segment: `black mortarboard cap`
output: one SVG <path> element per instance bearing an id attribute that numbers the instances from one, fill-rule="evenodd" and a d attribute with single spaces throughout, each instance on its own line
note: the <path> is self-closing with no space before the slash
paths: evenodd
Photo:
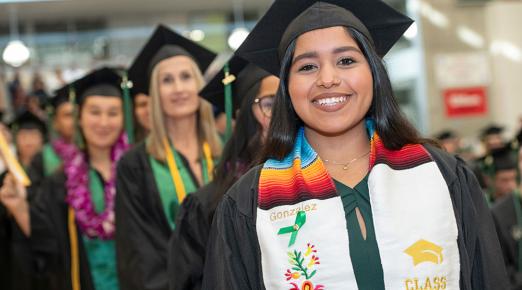
<path id="1" fill-rule="evenodd" d="M 36 129 L 40 131 L 45 139 L 47 131 L 46 123 L 35 115 L 29 111 L 25 111 L 16 116 L 15 118 L 10 124 L 11 129 L 16 132 L 22 129 Z"/>
<path id="2" fill-rule="evenodd" d="M 327 0 L 323 1 L 311 0 L 276 0 L 260 20 L 242 45 L 235 53 L 273 74 L 280 75 L 280 62 L 288 46 L 297 36 L 312 30 L 336 26 L 353 27 L 362 33 L 374 43 L 377 53 L 383 57 L 399 39 L 413 22 L 410 18 L 395 10 L 380 0 Z"/>
<path id="3" fill-rule="evenodd" d="M 56 90 L 53 97 L 51 98 L 49 103 L 54 111 L 62 104 L 71 101 L 70 96 L 70 87 L 71 86 L 67 85 L 63 87 Z"/>
<path id="4" fill-rule="evenodd" d="M 122 79 L 119 73 L 116 69 L 105 67 L 92 71 L 92 72 L 70 84 L 74 90 L 75 94 L 75 102 L 78 104 L 82 104 L 85 98 L 89 96 L 95 96 L 122 97 L 121 85 Z"/>
<path id="5" fill-rule="evenodd" d="M 493 162 L 493 167 L 495 172 L 502 170 L 508 170 L 517 169 L 518 166 L 515 152 L 508 143 L 506 146 L 496 149 L 492 150 L 490 154 L 492 158 Z"/>
<path id="6" fill-rule="evenodd" d="M 491 124 L 481 130 L 481 138 L 484 138 L 489 135 L 500 134 L 504 131 L 504 127 L 493 124 Z"/>
<path id="7" fill-rule="evenodd" d="M 198 65 L 201 71 L 204 72 L 216 57 L 215 53 L 211 51 L 191 40 L 171 30 L 163 25 L 159 25 L 132 63 L 128 71 L 128 76 L 133 84 L 133 95 L 140 93 L 149 94 L 149 89 L 150 75 L 155 65 L 165 59 L 180 55 L 185 55 L 191 57 Z"/>
<path id="8" fill-rule="evenodd" d="M 252 98 L 257 92 L 252 91 L 256 87 L 256 84 L 266 77 L 271 75 L 271 74 L 239 57 L 235 56 L 228 61 L 229 70 L 229 74 L 236 79 L 231 82 L 233 99 L 233 111 L 235 112 L 240 106 L 243 99 L 247 97 Z M 199 95 L 213 104 L 221 112 L 225 112 L 225 105 L 224 82 L 225 76 L 224 69 L 221 69 L 207 84 L 201 91 Z"/>

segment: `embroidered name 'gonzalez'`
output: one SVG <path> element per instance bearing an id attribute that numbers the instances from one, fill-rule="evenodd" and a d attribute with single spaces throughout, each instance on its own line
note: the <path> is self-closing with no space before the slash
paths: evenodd
<path id="1" fill-rule="evenodd" d="M 299 211 L 310 212 L 310 211 L 314 211 L 318 208 L 316 203 L 312 203 L 310 204 L 304 204 L 300 206 L 287 210 L 272 212 L 270 215 L 270 221 L 274 221 L 282 219 L 296 215 Z"/>

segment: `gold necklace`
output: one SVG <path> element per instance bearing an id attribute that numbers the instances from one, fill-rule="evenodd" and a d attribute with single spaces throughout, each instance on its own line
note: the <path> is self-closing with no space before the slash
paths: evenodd
<path id="1" fill-rule="evenodd" d="M 370 152 L 370 149 L 369 151 L 358 157 L 354 158 L 351 160 L 345 163 L 341 163 L 334 160 L 332 160 L 324 159 L 324 162 L 329 163 L 333 165 L 341 165 L 343 170 L 347 170 L 349 166 L 350 165 L 354 162 L 363 157 L 367 156 Z"/>

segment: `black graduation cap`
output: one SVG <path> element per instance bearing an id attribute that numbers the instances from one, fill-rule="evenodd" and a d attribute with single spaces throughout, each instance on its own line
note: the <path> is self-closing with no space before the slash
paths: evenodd
<path id="1" fill-rule="evenodd" d="M 51 98 L 50 99 L 49 104 L 52 108 L 54 112 L 60 105 L 61 105 L 70 101 L 72 101 L 71 98 L 71 89 L 70 85 L 66 85 L 56 90 L 53 97 Z"/>
<path id="2" fill-rule="evenodd" d="M 171 30 L 163 25 L 159 25 L 153 33 L 148 41 L 134 60 L 128 71 L 128 75 L 133 84 L 133 94 L 142 93 L 149 94 L 149 89 L 150 75 L 155 65 L 165 59 L 180 55 L 190 56 L 198 65 L 201 71 L 204 72 L 216 57 L 216 54 L 193 41 Z"/>
<path id="3" fill-rule="evenodd" d="M 516 155 L 513 150 L 509 144 L 505 146 L 491 151 L 490 155 L 492 158 L 494 171 L 497 172 L 503 170 L 510 170 L 517 169 L 518 165 Z"/>
<path id="4" fill-rule="evenodd" d="M 444 130 L 440 132 L 434 137 L 438 140 L 441 141 L 442 141 L 450 139 L 457 137 L 457 135 L 453 132 L 455 131 L 449 130 Z"/>
<path id="5" fill-rule="evenodd" d="M 25 111 L 16 116 L 15 119 L 10 123 L 9 127 L 15 132 L 25 129 L 35 129 L 41 132 L 45 139 L 47 134 L 47 130 L 46 123 L 38 117 L 29 111 Z"/>
<path id="6" fill-rule="evenodd" d="M 133 118 L 131 102 L 127 92 L 125 92 L 127 87 L 122 76 L 122 71 L 115 68 L 103 67 L 93 71 L 82 78 L 68 85 L 74 90 L 75 98 L 75 103 L 81 105 L 84 101 L 86 97 L 92 96 L 96 96 L 119 97 L 123 99 L 124 121 L 124 126 L 130 143 L 134 142 L 133 133 Z"/>
<path id="7" fill-rule="evenodd" d="M 279 75 L 280 69 L 280 62 L 289 44 L 300 35 L 312 30 L 336 26 L 354 27 L 374 43 L 377 53 L 383 57 L 399 39 L 413 22 L 410 18 L 395 10 L 380 0 L 326 0 L 322 1 L 314 0 L 276 0 L 260 20 L 241 46 L 235 53 L 275 75 Z"/>
<path id="8" fill-rule="evenodd" d="M 252 91 L 257 83 L 271 74 L 253 64 L 252 64 L 237 56 L 233 56 L 227 63 L 229 70 L 229 79 L 225 79 L 225 71 L 224 67 L 212 78 L 200 92 L 199 95 L 213 104 L 221 112 L 225 112 L 225 84 L 229 80 L 232 87 L 233 105 L 233 110 L 234 112 L 240 107 L 241 103 L 244 98 L 252 98 L 257 93 Z"/>
<path id="9" fill-rule="evenodd" d="M 504 131 L 504 127 L 496 125 L 497 124 L 490 124 L 481 130 L 481 134 L 480 135 L 483 140 L 486 136 L 500 134 Z"/>
<path id="10" fill-rule="evenodd" d="M 91 96 L 95 96 L 122 97 L 121 85 L 122 79 L 118 71 L 114 68 L 104 67 L 93 71 L 85 76 L 68 85 L 73 87 L 75 98 L 75 102 L 78 104 L 82 104 L 86 97 Z"/>

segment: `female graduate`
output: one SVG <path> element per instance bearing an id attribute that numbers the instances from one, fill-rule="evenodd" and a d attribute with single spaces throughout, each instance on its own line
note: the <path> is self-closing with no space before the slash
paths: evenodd
<path id="1" fill-rule="evenodd" d="M 108 290 L 118 289 L 114 243 L 114 210 L 116 163 L 128 147 L 126 135 L 123 131 L 123 103 L 120 88 L 121 79 L 113 69 L 102 68 L 73 83 L 79 106 L 78 124 L 82 142 L 79 147 L 71 146 L 61 148 L 63 156 L 67 157 L 64 161 L 63 171 L 59 171 L 44 181 L 34 203 L 29 206 L 25 200 L 26 190 L 12 175 L 8 175 L 0 192 L 1 201 L 14 217 L 22 231 L 30 237 L 33 253 L 40 270 L 51 278 L 51 289 L 78 289 Z"/>
<path id="2" fill-rule="evenodd" d="M 259 68 L 235 56 L 229 63 L 230 74 L 237 79 L 231 83 L 234 99 L 234 109 L 239 109 L 235 130 L 225 147 L 221 160 L 215 169 L 215 177 L 213 181 L 193 194 L 187 196 L 180 208 L 176 223 L 176 227 L 169 244 L 169 288 L 182 290 L 200 289 L 202 279 L 205 254 L 210 227 L 216 206 L 230 186 L 257 161 L 259 150 L 263 145 L 268 129 L 273 102 L 279 83 L 278 78 Z M 221 72 L 215 76 L 199 94 L 217 105 L 218 109 L 224 111 L 223 80 L 227 78 Z"/>
<path id="3" fill-rule="evenodd" d="M 47 130 L 45 122 L 40 119 L 40 118 L 29 111 L 24 112 L 19 114 L 14 121 L 10 124 L 17 153 L 18 158 L 25 169 L 29 168 L 31 161 L 41 150 L 45 142 L 47 135 Z"/>
<path id="4" fill-rule="evenodd" d="M 128 76 L 132 83 L 132 87 L 130 91 L 133 99 L 134 121 L 135 140 L 134 143 L 139 143 L 145 139 L 148 135 L 150 130 L 150 118 L 149 114 L 150 110 L 150 99 L 148 95 L 149 80 L 147 74 L 142 71 L 143 69 L 140 64 L 135 62 L 128 70 Z"/>
<path id="5" fill-rule="evenodd" d="M 53 174 L 61 165 L 64 157 L 57 154 L 62 151 L 59 148 L 67 146 L 73 142 L 74 132 L 74 105 L 70 100 L 70 90 L 69 86 L 67 86 L 58 90 L 50 102 L 52 107 L 51 122 L 54 131 L 57 135 L 55 139 L 45 144 L 40 153 L 35 156 L 32 161 L 28 171 L 32 182 L 32 185 L 37 187 L 44 178 Z"/>
<path id="6" fill-rule="evenodd" d="M 216 211 L 206 259 L 203 289 L 407 289 L 508 289 L 507 279 L 492 220 L 476 179 L 462 161 L 445 153 L 424 141 L 401 114 L 381 59 L 411 23 L 410 19 L 377 0 L 354 1 L 334 0 L 322 1 L 276 0 L 237 53 L 270 72 L 280 74 L 281 84 L 276 98 L 264 154 L 265 162 L 242 177 L 229 191 Z"/>
<path id="7" fill-rule="evenodd" d="M 146 141 L 137 145 L 124 156 L 118 167 L 116 211 L 117 228 L 116 237 L 119 278 L 123 289 L 167 289 L 167 251 L 168 241 L 175 226 L 175 218 L 179 205 L 188 193 L 194 192 L 201 186 L 209 182 L 212 175 L 214 160 L 221 155 L 221 145 L 219 137 L 215 129 L 211 104 L 199 97 L 198 93 L 204 85 L 201 71 L 205 69 L 215 57 L 213 53 L 160 25 L 134 62 L 150 80 L 149 86 L 151 126 L 150 134 Z"/>

